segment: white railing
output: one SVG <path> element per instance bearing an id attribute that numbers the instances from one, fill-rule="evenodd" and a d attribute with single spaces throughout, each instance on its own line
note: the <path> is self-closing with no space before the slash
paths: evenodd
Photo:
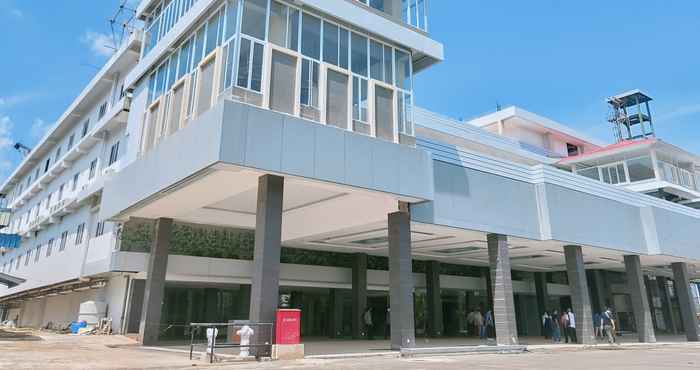
<path id="1" fill-rule="evenodd" d="M 157 44 L 173 27 L 177 22 L 192 6 L 198 0 L 172 0 L 151 22 L 144 34 L 144 47 L 143 56 L 147 55 Z"/>
<path id="2" fill-rule="evenodd" d="M 694 191 L 700 191 L 697 181 L 696 182 L 698 175 L 688 170 L 676 166 L 670 163 L 658 159 L 658 169 L 660 178 L 665 181 L 681 186 Z"/>

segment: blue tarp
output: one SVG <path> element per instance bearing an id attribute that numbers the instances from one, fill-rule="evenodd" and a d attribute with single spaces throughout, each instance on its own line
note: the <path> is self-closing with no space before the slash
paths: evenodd
<path id="1" fill-rule="evenodd" d="M 8 248 L 19 248 L 21 240 L 21 236 L 17 234 L 8 234 L 0 233 L 0 247 Z"/>

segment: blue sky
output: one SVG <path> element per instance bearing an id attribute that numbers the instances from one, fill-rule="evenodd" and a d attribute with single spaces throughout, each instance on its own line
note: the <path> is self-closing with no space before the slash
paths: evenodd
<path id="1" fill-rule="evenodd" d="M 503 106 L 516 105 L 551 118 L 606 141 L 611 140 L 611 132 L 605 120 L 608 111 L 605 97 L 638 87 L 657 99 L 651 104 L 659 137 L 700 154 L 700 0 L 655 1 L 640 0 L 635 8 L 624 7 L 631 2 L 593 0 L 579 1 L 533 0 L 432 0 L 430 10 L 430 34 L 445 45 L 446 61 L 420 74 L 416 77 L 416 98 L 419 105 L 458 118 L 469 118 L 494 111 L 497 103 Z M 17 140 L 32 147 L 62 113 L 108 57 L 111 31 L 107 20 L 115 13 L 119 0 L 0 0 L 0 115 L 0 179 L 4 179 L 21 158 L 10 146 Z"/>

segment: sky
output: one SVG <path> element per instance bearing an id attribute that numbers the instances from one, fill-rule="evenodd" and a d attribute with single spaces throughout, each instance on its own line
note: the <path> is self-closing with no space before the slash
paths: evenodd
<path id="1" fill-rule="evenodd" d="M 430 0 L 429 34 L 445 46 L 445 61 L 416 75 L 415 92 L 417 105 L 457 118 L 468 119 L 495 111 L 497 105 L 504 107 L 515 105 L 573 127 L 581 132 L 609 143 L 612 139 L 612 132 L 606 120 L 608 109 L 604 98 L 635 88 L 641 89 L 656 99 L 651 103 L 657 136 L 700 155 L 700 1 L 690 0 L 624 2 L 604 0 L 569 1 L 561 0 Z M 0 181 L 4 181 L 22 158 L 12 147 L 18 141 L 30 147 L 38 142 L 109 57 L 113 38 L 108 20 L 115 14 L 121 0 L 0 0 L 0 153 Z"/>

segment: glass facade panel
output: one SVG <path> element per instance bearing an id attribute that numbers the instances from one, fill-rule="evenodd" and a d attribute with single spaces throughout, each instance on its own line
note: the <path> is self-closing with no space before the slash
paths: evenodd
<path id="1" fill-rule="evenodd" d="M 292 114 L 294 113 L 295 103 L 295 86 L 297 62 L 296 58 L 273 49 L 272 54 L 271 68 L 270 108 L 277 111 Z"/>
<path id="2" fill-rule="evenodd" d="M 593 168 L 589 168 L 578 170 L 577 169 L 577 174 L 586 177 L 596 180 L 600 181 L 600 177 L 598 167 L 591 167 Z"/>
<path id="3" fill-rule="evenodd" d="M 395 83 L 397 87 L 406 90 L 412 90 L 411 67 L 411 60 L 410 56 L 406 53 L 397 49 L 395 52 L 395 67 L 396 79 Z"/>
<path id="4" fill-rule="evenodd" d="M 383 54 L 383 45 L 380 43 L 373 40 L 370 43 L 370 77 L 374 79 L 382 81 L 384 80 L 383 76 L 384 70 L 383 63 L 384 59 Z"/>
<path id="5" fill-rule="evenodd" d="M 301 49 L 301 53 L 304 55 L 314 59 L 320 60 L 321 40 L 321 20 L 318 18 L 305 13 L 302 15 L 302 28 Z"/>
<path id="6" fill-rule="evenodd" d="M 366 37 L 353 33 L 351 35 L 351 46 L 352 72 L 356 73 L 363 76 L 368 76 L 368 41 Z"/>
<path id="7" fill-rule="evenodd" d="M 339 63 L 339 28 L 335 25 L 324 21 L 323 26 L 323 61 L 337 66 Z"/>
<path id="8" fill-rule="evenodd" d="M 391 90 L 375 84 L 374 90 L 375 98 L 375 106 L 374 113 L 376 133 L 376 137 L 390 141 L 394 141 L 394 111 L 393 96 L 394 92 Z"/>
<path id="9" fill-rule="evenodd" d="M 267 5 L 268 0 L 244 0 L 243 15 L 241 30 L 242 33 L 261 40 L 265 40 Z"/>
<path id="10" fill-rule="evenodd" d="M 238 65 L 237 86 L 245 88 L 249 87 L 248 81 L 249 79 L 250 59 L 251 45 L 251 41 L 242 37 L 240 43 L 239 60 Z"/>

